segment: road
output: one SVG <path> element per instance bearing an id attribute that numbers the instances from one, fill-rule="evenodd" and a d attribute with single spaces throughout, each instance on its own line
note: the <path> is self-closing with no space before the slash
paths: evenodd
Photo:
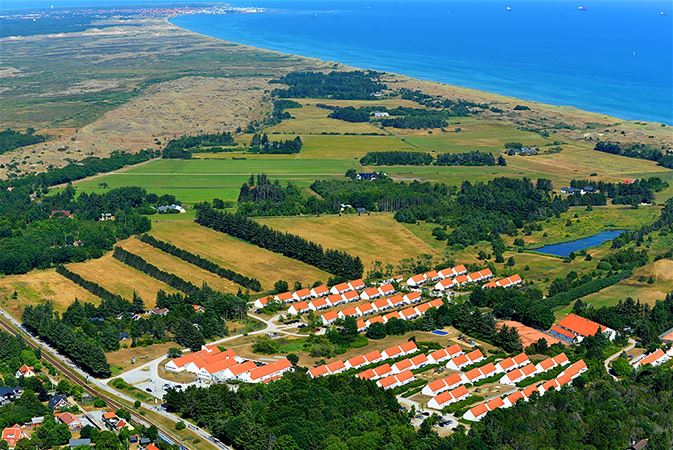
<path id="1" fill-rule="evenodd" d="M 629 338 L 629 345 L 626 347 L 620 350 L 606 359 L 604 363 L 604 366 L 608 374 L 616 381 L 619 379 L 615 376 L 610 373 L 610 366 L 611 362 L 621 355 L 623 352 L 627 352 L 631 350 L 635 347 L 636 343 L 635 339 Z"/>
<path id="2" fill-rule="evenodd" d="M 102 380 L 94 379 L 75 366 L 50 346 L 26 332 L 22 326 L 8 314 L 0 308 L 0 327 L 11 334 L 21 336 L 28 345 L 41 351 L 42 358 L 60 371 L 62 375 L 70 381 L 79 385 L 90 394 L 104 400 L 108 406 L 115 410 L 122 408 L 129 410 L 134 421 L 145 426 L 153 425 L 165 436 L 177 444 L 187 448 L 191 448 L 172 432 L 166 429 L 146 416 L 141 415 L 117 401 L 114 397 L 120 398 L 132 404 L 137 400 L 110 387 Z M 189 429 L 216 448 L 229 449 L 231 448 L 214 439 L 207 431 L 190 424 Z M 183 420 L 176 415 L 168 412 L 157 410 L 156 406 L 142 403 L 141 407 L 159 414 L 175 423 Z"/>

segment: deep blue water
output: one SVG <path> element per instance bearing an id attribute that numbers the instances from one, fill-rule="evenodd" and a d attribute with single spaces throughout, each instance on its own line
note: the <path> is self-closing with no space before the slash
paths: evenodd
<path id="1" fill-rule="evenodd" d="M 623 233 L 623 230 L 606 230 L 585 238 L 542 247 L 535 249 L 535 251 L 542 253 L 565 257 L 569 256 L 573 252 L 577 252 L 586 249 L 598 246 L 607 241 L 614 239 Z"/>
<path id="2" fill-rule="evenodd" d="M 345 63 L 359 67 L 390 71 L 430 80 L 445 82 L 558 105 L 569 105 L 626 119 L 659 121 L 673 125 L 673 8 L 670 1 L 550 0 L 544 1 L 498 0 L 372 1 L 339 0 L 307 1 L 234 0 L 234 4 L 241 6 L 262 6 L 270 9 L 268 13 L 239 15 L 196 15 L 173 18 L 172 22 L 182 27 L 211 36 L 258 47 Z M 587 7 L 587 11 L 578 11 L 579 4 Z"/>

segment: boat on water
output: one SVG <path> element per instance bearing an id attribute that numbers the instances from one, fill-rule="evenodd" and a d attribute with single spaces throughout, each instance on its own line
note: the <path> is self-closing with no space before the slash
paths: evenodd
<path id="1" fill-rule="evenodd" d="M 506 11 L 510 11 L 513 9 L 509 6 L 507 6 L 506 9 Z"/>
<path id="2" fill-rule="evenodd" d="M 579 6 L 576 8 L 580 11 L 588 11 L 588 8 L 584 6 Z"/>

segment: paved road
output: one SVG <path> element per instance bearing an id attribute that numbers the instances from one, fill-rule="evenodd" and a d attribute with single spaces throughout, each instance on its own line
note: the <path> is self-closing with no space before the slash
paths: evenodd
<path id="1" fill-rule="evenodd" d="M 631 350 L 635 347 L 636 343 L 635 339 L 629 338 L 629 345 L 626 347 L 620 350 L 606 359 L 604 363 L 604 368 L 605 366 L 606 371 L 613 379 L 617 381 L 618 379 L 617 377 L 611 374 L 610 370 L 610 366 L 611 362 L 621 355 L 623 352 L 627 352 Z"/>

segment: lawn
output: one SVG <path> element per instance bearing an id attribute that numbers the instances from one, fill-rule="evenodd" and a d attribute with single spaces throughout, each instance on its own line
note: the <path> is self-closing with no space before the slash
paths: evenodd
<path id="1" fill-rule="evenodd" d="M 113 258 L 111 252 L 101 258 L 81 263 L 75 263 L 67 266 L 70 270 L 80 275 L 86 279 L 97 283 L 111 292 L 118 294 L 127 299 L 131 299 L 134 291 L 145 301 L 146 306 L 150 307 L 155 304 L 157 292 L 160 290 L 170 293 L 177 292 L 172 287 L 122 263 Z"/>
<path id="2" fill-rule="evenodd" d="M 402 224 L 396 221 L 391 214 L 382 213 L 367 215 L 328 215 L 317 217 L 290 217 L 257 219 L 261 222 L 270 226 L 302 236 L 309 240 L 317 242 L 328 248 L 340 249 L 361 258 L 366 269 L 370 268 L 375 261 L 397 265 L 404 258 L 415 257 L 424 253 L 438 255 L 436 250 L 410 231 Z"/>
<path id="3" fill-rule="evenodd" d="M 206 283 L 214 289 L 225 292 L 235 293 L 242 287 L 235 283 L 206 270 L 200 268 L 140 241 L 134 238 L 130 238 L 119 245 L 130 252 L 140 256 L 148 262 L 167 272 L 178 276 L 192 283 L 198 287 Z"/>
<path id="4" fill-rule="evenodd" d="M 15 318 L 21 318 L 21 312 L 26 306 L 35 305 L 49 301 L 53 302 L 55 310 L 63 312 L 76 299 L 98 304 L 100 299 L 66 278 L 58 274 L 52 269 L 47 270 L 36 270 L 22 275 L 11 275 L 0 278 L 0 305 Z M 16 299 L 12 298 L 15 291 L 17 295 Z"/>
<path id="5" fill-rule="evenodd" d="M 304 285 L 310 285 L 317 280 L 326 282 L 332 275 L 304 263 L 281 255 L 237 239 L 226 234 L 214 231 L 191 222 L 162 220 L 154 222 L 151 234 L 160 239 L 168 241 L 177 246 L 198 254 L 216 263 L 250 277 L 256 277 L 262 284 L 264 290 L 271 290 L 274 282 L 280 279 L 288 281 L 292 285 L 295 281 L 299 281 Z"/>

